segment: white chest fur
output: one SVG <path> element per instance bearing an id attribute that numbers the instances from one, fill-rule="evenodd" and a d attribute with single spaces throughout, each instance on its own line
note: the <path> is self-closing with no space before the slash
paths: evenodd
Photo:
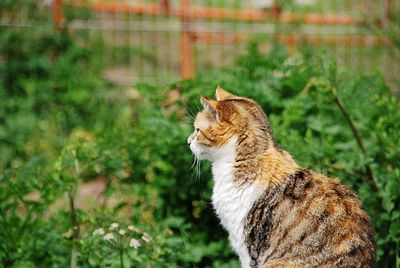
<path id="1" fill-rule="evenodd" d="M 214 185 L 212 197 L 212 202 L 215 210 L 220 219 L 223 226 L 229 233 L 229 238 L 231 245 L 237 254 L 239 255 L 242 267 L 249 267 L 250 261 L 250 257 L 245 243 L 244 230 L 244 222 L 255 201 L 260 197 L 261 192 L 258 186 L 254 183 L 250 185 L 242 186 L 238 186 L 234 179 L 233 168 L 235 163 L 236 149 L 236 141 L 231 141 L 223 147 L 219 149 L 218 155 L 215 156 L 213 160 L 212 169 L 214 181 Z"/>

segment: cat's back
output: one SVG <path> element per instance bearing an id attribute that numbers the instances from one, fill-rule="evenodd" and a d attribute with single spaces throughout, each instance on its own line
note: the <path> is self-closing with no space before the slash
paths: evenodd
<path id="1" fill-rule="evenodd" d="M 250 254 L 252 267 L 362 267 L 375 267 L 375 246 L 373 234 L 369 218 L 356 195 L 352 191 L 335 180 L 305 169 L 299 169 L 288 177 L 278 186 L 267 190 L 254 204 L 245 221 L 245 239 Z"/>

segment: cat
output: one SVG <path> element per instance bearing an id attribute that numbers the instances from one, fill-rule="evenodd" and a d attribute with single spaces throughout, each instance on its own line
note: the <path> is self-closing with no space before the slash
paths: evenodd
<path id="1" fill-rule="evenodd" d="M 214 184 L 212 196 L 212 204 L 224 228 L 228 231 L 230 244 L 239 257 L 242 267 L 376 267 L 376 247 L 370 219 L 356 195 L 337 180 L 298 166 L 291 156 L 274 142 L 266 114 L 256 102 L 248 98 L 236 96 L 219 87 L 216 91 L 216 100 L 200 97 L 204 109 L 196 115 L 194 126 L 195 130 L 189 137 L 187 141 L 192 152 L 198 160 L 211 160 Z"/>

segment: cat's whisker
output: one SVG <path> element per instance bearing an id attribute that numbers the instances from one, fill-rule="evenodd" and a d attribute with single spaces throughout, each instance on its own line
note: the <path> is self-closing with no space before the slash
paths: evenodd
<path id="1" fill-rule="evenodd" d="M 192 110 L 190 106 L 186 104 L 184 104 L 187 112 L 186 114 L 193 120 L 195 119 L 197 112 L 193 110 Z"/>
<path id="2" fill-rule="evenodd" d="M 195 105 L 197 109 L 196 113 L 200 112 L 202 109 L 200 104 L 199 106 L 199 101 L 198 103 L 196 100 Z"/>
<path id="3" fill-rule="evenodd" d="M 188 113 L 186 114 L 193 122 L 195 119 L 195 117 Z"/>
<path id="4" fill-rule="evenodd" d="M 198 181 L 200 180 L 201 170 L 201 161 L 196 158 L 196 163 L 197 161 L 196 168 L 196 176 L 197 174 L 196 179 Z"/>
<path id="5" fill-rule="evenodd" d="M 190 168 L 189 167 L 189 171 L 193 169 L 196 165 L 196 157 L 194 156 L 193 162 Z"/>

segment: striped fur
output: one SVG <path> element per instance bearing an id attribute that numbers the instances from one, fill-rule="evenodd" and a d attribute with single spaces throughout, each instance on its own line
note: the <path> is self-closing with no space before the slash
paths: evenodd
<path id="1" fill-rule="evenodd" d="M 257 200 L 248 215 L 245 222 L 245 230 L 246 244 L 250 253 L 251 267 L 285 267 L 285 263 L 288 259 L 293 265 L 317 267 L 375 267 L 375 248 L 373 234 L 368 215 L 361 209 L 361 205 L 355 194 L 337 181 L 304 169 L 300 169 L 285 179 L 284 183 L 265 191 L 262 197 Z"/>
<path id="2" fill-rule="evenodd" d="M 213 165 L 214 189 L 212 198 L 214 208 L 224 227 L 228 232 L 231 244 L 241 261 L 242 267 L 375 267 L 375 242 L 369 218 L 356 195 L 336 180 L 298 166 L 289 154 L 274 143 L 266 115 L 254 100 L 236 96 L 219 88 L 217 88 L 217 100 L 201 99 L 205 109 L 197 115 L 195 122 L 195 132 L 187 139 L 191 149 L 197 158 L 210 160 Z"/>

